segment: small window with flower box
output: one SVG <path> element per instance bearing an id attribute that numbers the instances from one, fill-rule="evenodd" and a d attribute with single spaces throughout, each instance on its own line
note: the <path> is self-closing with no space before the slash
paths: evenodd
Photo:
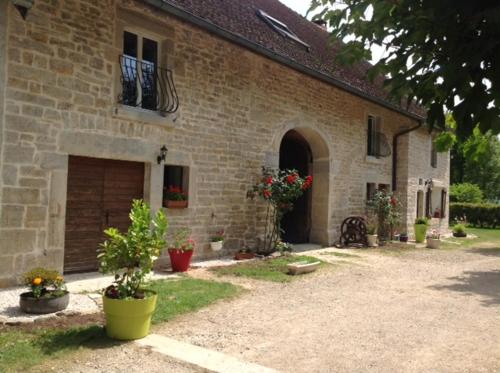
<path id="1" fill-rule="evenodd" d="M 188 167 L 171 165 L 165 165 L 164 168 L 163 195 L 163 203 L 164 207 L 169 208 L 183 209 L 188 207 L 189 173 Z"/>

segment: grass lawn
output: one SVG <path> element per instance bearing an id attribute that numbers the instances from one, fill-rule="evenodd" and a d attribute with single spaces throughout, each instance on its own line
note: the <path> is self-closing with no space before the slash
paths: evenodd
<path id="1" fill-rule="evenodd" d="M 286 265 L 293 262 L 303 261 L 308 263 L 320 261 L 322 265 L 326 265 L 326 263 L 316 258 L 310 256 L 292 255 L 290 256 L 280 257 L 261 260 L 255 260 L 227 266 L 213 268 L 210 270 L 221 276 L 225 275 L 247 277 L 255 279 L 276 282 L 289 282 L 300 276 L 292 276 L 287 274 L 288 270 Z"/>
<path id="2" fill-rule="evenodd" d="M 77 326 L 66 329 L 57 328 L 21 330 L 14 327 L 6 327 L 0 331 L 0 372 L 16 372 L 35 366 L 48 359 L 61 357 L 72 351 L 83 349 L 96 349 L 109 347 L 121 343 L 107 338 L 103 326 L 97 325 Z M 158 303 L 153 319 L 153 323 L 157 323 L 170 320 L 178 315 L 195 311 L 220 299 L 227 299 L 237 296 L 241 291 L 240 287 L 227 283 L 188 278 L 177 280 L 161 280 L 152 282 L 148 287 L 158 292 Z"/>
<path id="3" fill-rule="evenodd" d="M 470 228 L 466 228 L 466 233 L 475 235 L 478 238 L 460 238 L 452 237 L 444 239 L 442 243 L 441 248 L 445 249 L 468 248 L 482 248 L 487 247 L 493 249 L 500 249 L 500 229 L 474 228 L 468 227 Z"/>

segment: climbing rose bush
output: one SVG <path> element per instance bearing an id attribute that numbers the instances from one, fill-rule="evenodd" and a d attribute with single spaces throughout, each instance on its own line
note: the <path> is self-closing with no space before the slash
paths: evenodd
<path id="1" fill-rule="evenodd" d="M 307 190 L 311 188 L 313 180 L 312 176 L 301 177 L 296 170 L 275 170 L 263 167 L 261 180 L 251 188 L 247 195 L 251 198 L 259 197 L 268 203 L 265 224 L 266 224 L 263 253 L 270 253 L 276 250 L 278 242 L 280 242 L 282 232 L 281 225 L 281 221 L 285 213 L 293 209 L 293 203 Z"/>

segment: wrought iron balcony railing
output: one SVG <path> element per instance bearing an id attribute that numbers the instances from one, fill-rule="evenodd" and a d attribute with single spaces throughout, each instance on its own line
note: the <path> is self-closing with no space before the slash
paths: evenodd
<path id="1" fill-rule="evenodd" d="M 122 92 L 118 99 L 121 104 L 129 106 L 138 107 L 149 110 L 158 111 L 162 113 L 174 113 L 178 108 L 179 102 L 173 79 L 173 75 L 171 70 L 160 68 L 154 63 L 146 61 L 141 61 L 129 56 L 121 55 L 120 61 Z"/>

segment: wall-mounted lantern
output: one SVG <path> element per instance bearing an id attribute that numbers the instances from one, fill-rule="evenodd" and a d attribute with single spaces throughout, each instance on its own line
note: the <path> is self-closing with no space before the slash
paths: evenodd
<path id="1" fill-rule="evenodd" d="M 166 158 L 168 150 L 166 146 L 164 144 L 160 149 L 160 153 L 157 157 L 157 163 L 160 164 L 166 160 Z"/>
<path id="2" fill-rule="evenodd" d="M 29 9 L 34 5 L 34 0 L 11 0 L 14 6 L 17 8 L 23 19 L 26 19 L 27 14 Z"/>

